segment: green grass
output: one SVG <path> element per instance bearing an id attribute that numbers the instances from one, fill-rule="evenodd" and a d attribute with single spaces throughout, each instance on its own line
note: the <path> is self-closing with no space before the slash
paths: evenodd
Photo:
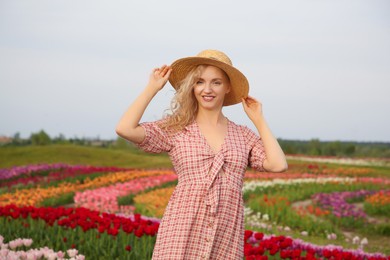
<path id="1" fill-rule="evenodd" d="M 73 204 L 74 202 L 74 200 L 75 192 L 69 192 L 71 193 L 67 193 L 60 196 L 55 197 L 51 197 L 46 199 L 39 204 L 39 206 L 46 207 L 52 207 L 65 206 L 69 204 Z"/>
<path id="2" fill-rule="evenodd" d="M 29 146 L 19 147 L 0 147 L 0 168 L 5 168 L 17 165 L 24 165 L 42 163 L 65 163 L 74 165 L 78 164 L 100 166 L 114 166 L 121 167 L 144 168 L 171 168 L 172 166 L 168 156 L 165 154 L 148 154 L 140 151 L 134 148 L 120 149 L 83 146 L 67 144 L 65 145 Z"/>

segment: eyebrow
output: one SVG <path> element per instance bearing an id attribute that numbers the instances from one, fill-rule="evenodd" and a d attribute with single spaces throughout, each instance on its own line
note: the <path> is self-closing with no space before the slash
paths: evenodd
<path id="1" fill-rule="evenodd" d="M 221 81 L 224 79 L 220 78 L 213 78 L 211 81 L 221 80 Z M 199 77 L 198 80 L 205 80 L 201 77 Z"/>

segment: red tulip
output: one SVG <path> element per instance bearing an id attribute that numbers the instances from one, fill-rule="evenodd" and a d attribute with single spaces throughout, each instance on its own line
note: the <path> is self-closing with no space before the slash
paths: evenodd
<path id="1" fill-rule="evenodd" d="M 296 249 L 292 251 L 292 257 L 295 258 L 299 258 L 301 255 L 302 251 L 298 249 Z"/>
<path id="2" fill-rule="evenodd" d="M 263 247 L 259 246 L 254 248 L 253 247 L 254 254 L 259 255 L 263 255 L 265 253 L 265 249 Z"/>
<path id="3" fill-rule="evenodd" d="M 252 255 L 253 246 L 250 244 L 246 244 L 248 243 L 244 244 L 244 254 L 245 256 L 249 256 Z"/>
<path id="4" fill-rule="evenodd" d="M 139 213 L 138 213 L 134 214 L 135 223 L 136 222 L 140 222 L 141 216 Z"/>
<path id="5" fill-rule="evenodd" d="M 143 236 L 144 233 L 143 226 L 140 226 L 134 233 L 138 238 L 139 236 L 139 238 Z"/>
<path id="6" fill-rule="evenodd" d="M 271 255 L 275 255 L 279 250 L 279 248 L 277 244 L 273 244 L 271 247 L 270 252 Z"/>
<path id="7" fill-rule="evenodd" d="M 107 233 L 113 236 L 117 236 L 119 232 L 117 228 L 112 228 L 108 230 Z"/>
<path id="8" fill-rule="evenodd" d="M 290 238 L 285 238 L 281 243 L 280 241 L 280 245 L 281 249 L 285 249 L 291 246 L 292 244 L 292 239 Z"/>
<path id="9" fill-rule="evenodd" d="M 292 253 L 292 251 L 290 250 L 283 250 L 280 252 L 280 256 L 282 259 L 286 259 L 291 257 Z"/>
<path id="10" fill-rule="evenodd" d="M 323 249 L 323 255 L 324 257 L 329 258 L 332 256 L 332 252 L 329 250 L 325 249 L 324 251 Z"/>
<path id="11" fill-rule="evenodd" d="M 247 240 L 252 236 L 253 232 L 254 231 L 249 230 L 245 230 L 244 237 L 245 242 Z"/>
<path id="12" fill-rule="evenodd" d="M 263 239 L 264 235 L 263 233 L 257 232 L 254 234 L 255 239 L 259 241 Z"/>

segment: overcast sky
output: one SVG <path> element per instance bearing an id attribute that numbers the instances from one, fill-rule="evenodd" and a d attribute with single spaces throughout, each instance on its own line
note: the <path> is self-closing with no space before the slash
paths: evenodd
<path id="1" fill-rule="evenodd" d="M 148 1 L 68 1 L 42 0 L 30 1 L 0 0 L 0 135 L 11 136 L 18 132 L 24 137 L 43 129 L 52 137 L 63 134 L 67 137 L 87 137 L 116 138 L 115 127 L 122 114 L 144 87 L 152 68 L 164 64 L 169 64 L 181 57 L 193 56 L 205 49 L 218 49 L 229 55 L 234 65 L 246 75 L 250 83 L 250 94 L 262 101 L 265 116 L 275 136 L 279 138 L 307 140 L 311 139 L 353 141 L 390 141 L 390 4 L 389 0 L 285 1 L 204 1 Z M 152 101 L 144 115 L 143 122 L 159 119 L 168 107 L 174 92 L 169 83 Z M 239 104 L 225 108 L 225 114 L 236 123 L 253 127 Z"/>

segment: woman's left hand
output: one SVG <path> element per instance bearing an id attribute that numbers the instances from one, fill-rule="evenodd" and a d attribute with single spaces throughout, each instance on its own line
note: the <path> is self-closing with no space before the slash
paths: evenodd
<path id="1" fill-rule="evenodd" d="M 256 119 L 259 119 L 262 115 L 262 106 L 261 102 L 250 96 L 246 97 L 248 98 L 242 98 L 242 103 L 244 110 L 249 118 L 253 121 Z"/>

